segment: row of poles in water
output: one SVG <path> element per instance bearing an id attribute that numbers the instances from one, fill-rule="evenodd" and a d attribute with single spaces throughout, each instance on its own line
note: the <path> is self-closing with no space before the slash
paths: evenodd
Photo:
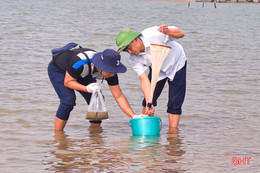
<path id="1" fill-rule="evenodd" d="M 214 6 L 216 9 L 216 1 L 218 0 L 212 0 L 213 3 L 214 1 Z M 202 0 L 202 6 L 204 9 L 204 0 Z M 190 0 L 188 3 L 188 7 L 190 7 Z"/>

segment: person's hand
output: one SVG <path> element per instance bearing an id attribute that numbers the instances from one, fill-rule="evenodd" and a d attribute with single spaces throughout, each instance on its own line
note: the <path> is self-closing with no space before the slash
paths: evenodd
<path id="1" fill-rule="evenodd" d="M 146 111 L 145 114 L 150 116 L 154 116 L 155 109 L 153 105 L 152 104 L 151 108 L 146 107 Z"/>
<path id="2" fill-rule="evenodd" d="M 162 25 L 160 25 L 158 29 L 158 31 L 162 32 L 163 34 L 167 34 L 168 32 L 168 26 L 164 24 Z"/>
<path id="3" fill-rule="evenodd" d="M 92 93 L 95 91 L 100 90 L 100 87 L 98 83 L 90 83 L 90 84 L 86 86 L 87 92 Z"/>
<path id="4" fill-rule="evenodd" d="M 141 118 L 149 116 L 144 114 L 138 114 L 140 115 L 135 115 L 134 114 L 133 119 L 137 118 Z"/>

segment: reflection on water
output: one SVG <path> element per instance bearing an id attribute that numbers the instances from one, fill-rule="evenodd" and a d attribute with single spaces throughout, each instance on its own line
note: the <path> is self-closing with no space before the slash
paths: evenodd
<path id="1" fill-rule="evenodd" d="M 67 135 L 62 131 L 56 131 L 54 136 L 55 140 L 54 142 L 58 144 L 57 147 L 58 150 L 64 150 L 68 149 L 68 142 Z"/>
<path id="2" fill-rule="evenodd" d="M 131 136 L 130 138 L 130 142 L 129 149 L 132 150 L 144 150 L 148 148 L 148 147 L 152 147 L 157 145 L 159 140 L 159 137 L 155 136 Z"/>
<path id="3" fill-rule="evenodd" d="M 130 164 L 130 170 L 137 172 L 184 172 L 183 168 L 177 162 L 182 159 L 182 155 L 186 152 L 181 148 L 182 142 L 181 138 L 179 138 L 179 134 L 178 129 L 169 129 L 167 140 L 166 144 L 162 144 L 161 137 L 147 136 L 131 136 L 130 139 L 129 148 L 132 152 L 131 156 L 134 160 L 134 164 Z"/>
<path id="4" fill-rule="evenodd" d="M 169 130 L 166 144 L 162 144 L 161 137 L 147 136 L 130 136 L 128 140 L 120 141 L 115 143 L 111 141 L 108 143 L 103 140 L 105 136 L 102 136 L 102 127 L 88 127 L 89 137 L 84 139 L 72 139 L 63 132 L 55 132 L 54 139 L 54 143 L 57 148 L 50 152 L 56 158 L 47 159 L 46 164 L 51 166 L 46 170 L 50 171 L 61 172 L 72 172 L 75 170 L 82 172 L 105 172 L 110 169 L 113 172 L 180 172 L 185 172 L 178 163 L 185 151 L 181 149 L 182 141 L 178 134 L 178 130 Z M 162 165 L 166 165 L 163 168 Z"/>
<path id="5" fill-rule="evenodd" d="M 62 172 L 73 171 L 74 169 L 78 169 L 86 171 L 92 170 L 92 168 L 87 168 L 91 165 L 96 165 L 100 170 L 105 169 L 101 163 L 98 158 L 104 156 L 106 149 L 103 148 L 104 144 L 102 136 L 102 126 L 89 126 L 88 130 L 89 134 L 89 138 L 83 139 L 70 139 L 68 135 L 65 134 L 65 132 L 56 131 L 54 137 L 54 142 L 57 148 L 51 153 L 55 156 L 55 161 L 48 163 L 52 166 L 49 170 L 57 172 Z"/>
<path id="6" fill-rule="evenodd" d="M 167 140 L 168 144 L 164 146 L 166 151 L 166 154 L 169 156 L 176 156 L 174 157 L 167 157 L 170 159 L 166 159 L 165 162 L 170 163 L 178 163 L 176 162 L 182 158 L 178 156 L 182 156 L 185 152 L 182 148 L 181 150 L 182 141 L 178 134 L 179 134 L 179 130 L 176 128 L 169 128 Z"/>

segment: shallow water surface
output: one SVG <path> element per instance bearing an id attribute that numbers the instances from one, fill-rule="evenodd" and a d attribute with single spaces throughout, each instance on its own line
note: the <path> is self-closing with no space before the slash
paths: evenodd
<path id="1" fill-rule="evenodd" d="M 206 3 L 203 9 L 200 3 L 191 3 L 190 9 L 184 2 L 134 1 L 91 0 L 87 1 L 48 1 L 7 1 L 1 2 L 0 9 L 1 18 L 0 39 L 0 79 L 1 97 L 0 112 L 0 162 L 1 172 L 144 172 L 258 172 L 260 168 L 260 131 L 259 127 L 260 97 L 260 62 L 259 58 L 260 34 L 260 6 L 256 4 L 217 4 L 216 10 L 212 3 Z M 59 101 L 49 81 L 47 73 L 47 66 L 51 58 L 51 49 L 73 41 L 86 47 L 101 51 L 107 48 L 116 49 L 115 38 L 122 28 L 131 28 L 138 31 L 150 26 L 158 25 L 163 23 L 177 26 L 185 30 L 186 36 L 178 41 L 184 48 L 188 58 L 187 81 L 187 93 L 183 107 L 183 112 L 178 130 L 168 128 L 168 120 L 166 112 L 168 86 L 166 86 L 158 101 L 156 113 L 162 120 L 162 128 L 159 137 L 141 137 L 133 136 L 129 124 L 129 119 L 117 106 L 105 82 L 101 86 L 106 99 L 106 107 L 109 113 L 109 120 L 104 120 L 101 127 L 90 127 L 88 122 L 85 118 L 88 107 L 81 96 L 77 93 L 77 104 L 72 112 L 64 133 L 54 133 L 53 129 L 55 114 Z M 122 53 L 122 61 L 128 68 L 127 74 L 119 74 L 121 87 L 135 112 L 140 114 L 142 95 L 137 75 L 132 71 L 128 63 L 126 53 Z M 250 163 L 245 165 L 234 165 L 233 157 L 239 158 L 251 157 Z"/>

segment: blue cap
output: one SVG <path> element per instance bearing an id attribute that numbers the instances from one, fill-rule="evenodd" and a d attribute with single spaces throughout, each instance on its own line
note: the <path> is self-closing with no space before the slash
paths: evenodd
<path id="1" fill-rule="evenodd" d="M 120 54 L 116 51 L 112 49 L 106 49 L 102 52 L 96 53 L 93 57 L 93 62 L 96 68 L 105 72 L 118 73 L 123 73 L 127 71 L 127 68 L 120 62 L 121 58 Z"/>

